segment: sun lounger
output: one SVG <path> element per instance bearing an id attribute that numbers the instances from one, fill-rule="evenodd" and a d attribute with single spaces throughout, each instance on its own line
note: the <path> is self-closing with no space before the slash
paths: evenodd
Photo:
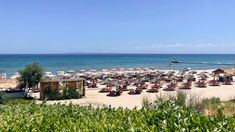
<path id="1" fill-rule="evenodd" d="M 103 88 L 98 92 L 102 93 L 106 93 L 111 91 L 112 90 L 112 86 L 111 85 L 107 85 L 106 88 Z"/>
<path id="2" fill-rule="evenodd" d="M 220 82 L 217 80 L 211 80 L 210 82 L 210 86 L 220 86 Z"/>
<path id="3" fill-rule="evenodd" d="M 133 95 L 137 94 L 141 94 L 142 90 L 142 89 L 137 88 L 135 89 L 129 89 L 129 93 L 127 94 Z"/>
<path id="4" fill-rule="evenodd" d="M 202 88 L 206 88 L 207 87 L 206 83 L 207 84 L 205 80 L 200 80 L 196 83 L 197 85 L 197 87 Z"/>
<path id="5" fill-rule="evenodd" d="M 189 82 L 183 83 L 181 89 L 191 89 L 192 85 L 192 82 L 190 80 Z"/>
<path id="6" fill-rule="evenodd" d="M 115 90 L 111 90 L 107 96 L 120 96 L 122 94 L 122 90 L 121 89 L 117 89 Z"/>
<path id="7" fill-rule="evenodd" d="M 223 84 L 226 85 L 232 85 L 231 81 L 229 80 L 225 80 Z"/>
<path id="8" fill-rule="evenodd" d="M 177 89 L 178 83 L 170 83 L 170 84 L 166 86 L 168 87 L 163 90 L 165 91 L 175 91 L 176 87 Z"/>

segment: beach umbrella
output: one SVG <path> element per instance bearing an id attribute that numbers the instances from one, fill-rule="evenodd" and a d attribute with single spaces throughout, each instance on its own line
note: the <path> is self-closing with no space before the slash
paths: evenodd
<path id="1" fill-rule="evenodd" d="M 109 70 L 106 69 L 102 69 L 103 72 L 107 72 Z"/>
<path id="2" fill-rule="evenodd" d="M 221 69 L 217 69 L 213 71 L 212 72 L 212 73 L 217 74 L 221 74 L 225 72 L 225 71 Z"/>
<path id="3" fill-rule="evenodd" d="M 197 74 L 197 71 L 192 71 L 189 73 L 193 74 Z"/>
<path id="4" fill-rule="evenodd" d="M 87 70 L 82 70 L 84 69 L 80 70 L 80 72 L 85 72 Z"/>
<path id="5" fill-rule="evenodd" d="M 125 68 L 120 68 L 120 70 L 125 70 Z"/>
<path id="6" fill-rule="evenodd" d="M 65 72 L 64 77 L 71 77 L 72 75 L 68 73 L 66 73 Z"/>
<path id="7" fill-rule="evenodd" d="M 201 74 L 200 73 L 199 78 L 205 79 L 209 77 L 205 74 Z"/>
<path id="8" fill-rule="evenodd" d="M 92 72 L 96 72 L 98 70 L 91 69 L 93 70 L 89 70 Z"/>
<path id="9" fill-rule="evenodd" d="M 81 73 L 77 73 L 76 76 L 82 77 L 80 76 L 85 76 L 85 74 Z"/>
<path id="10" fill-rule="evenodd" d="M 65 74 L 65 71 L 57 71 L 57 75 L 62 76 Z"/>
<path id="11" fill-rule="evenodd" d="M 144 70 L 149 70 L 149 68 L 144 68 Z"/>
<path id="12" fill-rule="evenodd" d="M 74 70 L 71 70 L 67 71 L 67 73 L 75 73 L 75 71 Z"/>

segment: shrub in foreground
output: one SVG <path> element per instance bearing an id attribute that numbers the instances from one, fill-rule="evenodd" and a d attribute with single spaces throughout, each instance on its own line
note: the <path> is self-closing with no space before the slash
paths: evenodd
<path id="1" fill-rule="evenodd" d="M 33 103 L 29 104 L 9 105 L 0 105 L 0 129 L 6 131 L 235 131 L 235 117 L 226 117 L 222 114 L 217 116 L 205 116 L 192 110 L 192 109 L 181 106 L 176 105 L 174 101 L 164 101 L 162 102 L 150 104 L 146 106 L 139 110 L 135 109 L 132 110 L 120 108 L 116 109 L 111 107 L 95 108 L 90 106 L 84 107 L 80 107 L 72 104 L 68 105 L 63 105 L 59 104 L 51 105 L 42 104 L 38 105 Z"/>

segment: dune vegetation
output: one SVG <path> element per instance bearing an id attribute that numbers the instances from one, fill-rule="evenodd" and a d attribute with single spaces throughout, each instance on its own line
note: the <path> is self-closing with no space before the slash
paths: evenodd
<path id="1" fill-rule="evenodd" d="M 71 104 L 67 105 L 57 104 L 49 105 L 45 102 L 41 104 L 37 104 L 33 101 L 16 100 L 10 101 L 4 104 L 0 105 L 0 129 L 4 131 L 235 131 L 235 116 L 224 116 L 222 107 L 217 109 L 217 113 L 213 115 L 206 115 L 184 104 L 184 99 L 159 101 L 151 103 L 146 100 L 143 101 L 143 107 L 140 109 L 127 109 L 121 108 L 101 107 L 95 108 L 91 106 L 80 106 Z M 214 99 L 214 101 L 203 101 L 212 105 L 213 105 L 219 101 Z M 210 106 L 209 104 L 204 106 Z"/>

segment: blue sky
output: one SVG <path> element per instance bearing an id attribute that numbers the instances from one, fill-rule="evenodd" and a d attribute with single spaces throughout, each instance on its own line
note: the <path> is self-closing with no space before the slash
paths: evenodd
<path id="1" fill-rule="evenodd" d="M 209 53 L 235 53 L 235 0 L 67 0 L 0 0 L 0 53 L 59 53 L 82 52 L 117 53 Z"/>

